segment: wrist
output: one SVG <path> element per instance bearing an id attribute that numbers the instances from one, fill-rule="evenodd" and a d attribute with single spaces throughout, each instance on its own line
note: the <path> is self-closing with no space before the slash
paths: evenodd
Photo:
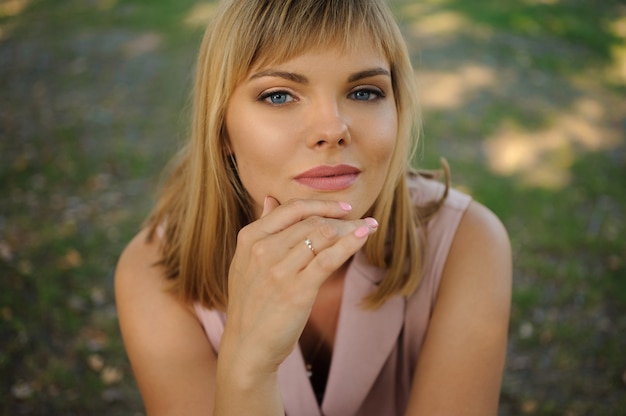
<path id="1" fill-rule="evenodd" d="M 216 378 L 215 407 L 214 415 L 240 415 L 244 414 L 265 415 L 284 415 L 284 411 L 278 383 L 278 371 L 262 371 L 250 367 L 245 360 L 233 359 L 218 356 L 218 361 Z"/>

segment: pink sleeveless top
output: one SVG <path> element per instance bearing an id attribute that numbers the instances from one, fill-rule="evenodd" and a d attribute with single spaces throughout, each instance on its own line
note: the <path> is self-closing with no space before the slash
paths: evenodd
<path id="1" fill-rule="evenodd" d="M 279 384 L 286 414 L 290 416 L 382 416 L 403 415 L 409 399 L 412 378 L 436 298 L 443 269 L 460 220 L 471 200 L 469 196 L 451 189 L 446 201 L 436 216 L 428 224 L 427 243 L 422 280 L 417 290 L 409 297 L 395 296 L 375 311 L 365 310 L 359 305 L 363 298 L 374 291 L 386 272 L 367 263 L 364 253 L 358 252 L 354 257 L 346 273 L 335 343 L 325 393 L 320 407 L 317 402 L 307 374 L 302 354 L 298 345 L 279 368 Z M 196 313 L 215 352 L 219 353 L 220 342 L 226 319 L 225 314 L 194 304 Z M 420 177 L 410 178 L 410 186 L 414 203 L 420 205 L 440 197 L 443 191 L 443 184 Z"/>

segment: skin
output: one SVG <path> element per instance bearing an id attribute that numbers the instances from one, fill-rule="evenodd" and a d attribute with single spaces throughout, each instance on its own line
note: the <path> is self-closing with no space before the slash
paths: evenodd
<path id="1" fill-rule="evenodd" d="M 345 218 L 360 218 L 370 208 L 381 188 L 388 169 L 397 134 L 397 116 L 388 61 L 373 49 L 370 42 L 362 42 L 349 54 L 333 48 L 324 53 L 309 52 L 283 63 L 263 68 L 253 67 L 247 79 L 236 88 L 229 102 L 226 119 L 230 145 L 238 163 L 238 172 L 243 184 L 254 199 L 257 216 L 261 210 L 265 196 L 270 195 L 282 204 L 292 199 L 319 199 L 349 202 L 353 208 Z M 294 178 L 309 169 L 322 165 L 333 165 L 348 164 L 361 170 L 360 177 L 354 185 L 342 191 L 319 191 L 298 183 Z"/>
<path id="2" fill-rule="evenodd" d="M 162 269 L 153 266 L 159 257 L 158 242 L 146 243 L 144 230 L 132 241 L 121 256 L 116 275 L 116 295 L 122 336 L 149 415 L 207 414 L 222 415 L 284 415 L 277 380 L 277 368 L 300 340 L 326 338 L 332 350 L 337 319 L 324 311 L 334 310 L 340 298 L 347 262 L 376 229 L 376 221 L 360 218 L 369 210 L 384 181 L 397 133 L 396 114 L 388 62 L 361 40 L 351 52 L 333 50 L 308 51 L 291 60 L 264 68 L 254 68 L 232 95 L 227 111 L 229 149 L 237 159 L 241 180 L 253 198 L 258 219 L 240 231 L 229 275 L 228 319 L 217 359 L 190 305 L 184 304 L 168 291 Z M 408 414 L 457 415 L 495 415 L 506 346 L 511 277 L 510 251 L 506 232 L 495 216 L 480 204 L 472 203 L 462 220 L 447 261 L 430 327 L 415 375 Z M 356 166 L 362 172 L 354 184 L 339 191 L 322 191 L 304 186 L 293 178 L 314 166 L 341 164 Z M 303 243 L 307 237 L 314 241 L 316 256 Z"/>

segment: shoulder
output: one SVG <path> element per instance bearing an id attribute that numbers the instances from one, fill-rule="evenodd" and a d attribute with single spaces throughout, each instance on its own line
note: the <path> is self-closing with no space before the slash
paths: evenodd
<path id="1" fill-rule="evenodd" d="M 506 230 L 498 218 L 489 209 L 472 200 L 463 212 L 452 238 L 450 249 L 444 263 L 441 281 L 429 327 L 415 374 L 408 414 L 445 414 L 497 415 L 498 400 L 505 359 L 511 296 L 512 268 L 510 244 Z M 449 401 L 450 394 L 459 400 Z M 440 385 L 447 385 L 445 392 L 441 390 Z"/>
<path id="2" fill-rule="evenodd" d="M 148 412 L 156 414 L 192 414 L 205 412 L 212 407 L 212 397 L 208 394 L 213 388 L 212 374 L 215 370 L 215 357 L 192 307 L 181 300 L 171 289 L 171 282 L 166 279 L 162 268 L 157 265 L 160 257 L 159 239 L 148 241 L 146 231 L 141 231 L 129 244 L 120 256 L 115 277 L 115 294 L 120 326 L 125 347 Z"/>
<path id="3" fill-rule="evenodd" d="M 511 251 L 508 233 L 499 218 L 490 210 L 476 201 L 471 201 L 462 216 L 454 237 L 447 262 L 453 268 L 455 262 L 464 263 L 476 258 L 489 263 L 482 265 L 485 267 L 492 263 L 503 271 L 511 269 Z"/>
<path id="4" fill-rule="evenodd" d="M 507 231 L 497 216 L 485 206 L 473 200 L 471 196 L 453 188 L 447 190 L 447 196 L 442 200 L 446 192 L 446 186 L 437 180 L 417 174 L 407 176 L 407 185 L 414 205 L 418 208 L 432 204 L 436 204 L 436 210 L 428 221 L 428 245 L 433 244 L 440 248 L 445 256 L 438 260 L 444 262 L 448 271 L 458 262 L 466 261 L 477 256 L 484 260 L 492 259 L 497 262 L 501 262 L 503 266 L 510 268 L 510 245 Z"/>
<path id="5" fill-rule="evenodd" d="M 159 239 L 148 239 L 148 232 L 144 230 L 135 236 L 125 248 L 119 258 L 115 274 L 116 299 L 118 303 L 125 303 L 138 304 L 153 301 L 155 297 L 167 297 L 169 283 L 164 276 L 163 269 L 158 264 L 160 257 Z"/>
<path id="6" fill-rule="evenodd" d="M 444 267 L 436 308 L 450 312 L 452 316 L 458 316 L 459 322 L 465 321 L 463 314 L 471 311 L 473 322 L 480 322 L 484 325 L 491 323 L 500 328 L 508 324 L 512 285 L 512 262 L 509 238 L 504 226 L 495 214 L 476 201 L 471 201 L 461 218 L 453 238 Z"/>
<path id="7" fill-rule="evenodd" d="M 123 334 L 125 341 L 131 341 L 143 334 L 151 336 L 158 336 L 157 332 L 149 334 L 146 328 L 156 329 L 154 319 L 161 319 L 161 325 L 176 319 L 195 319 L 193 308 L 180 300 L 171 289 L 173 283 L 165 278 L 163 268 L 158 265 L 160 258 L 159 239 L 147 239 L 148 233 L 144 230 L 135 236 L 123 251 L 119 259 L 115 275 L 115 296 Z"/>
<path id="8" fill-rule="evenodd" d="M 159 261 L 159 251 L 158 244 L 153 240 L 149 242 L 147 230 L 143 230 L 137 234 L 123 250 L 118 261 L 116 272 L 116 283 L 127 284 L 139 283 L 139 281 L 144 281 L 145 274 L 148 273 L 156 277 L 160 272 L 152 266 Z"/>
<path id="9" fill-rule="evenodd" d="M 126 323 L 133 326 L 133 334 L 141 330 L 135 325 L 151 324 L 153 319 L 160 316 L 164 323 L 177 319 L 194 320 L 197 324 L 197 319 L 192 305 L 182 301 L 172 289 L 173 282 L 165 277 L 164 269 L 159 265 L 161 254 L 159 238 L 149 239 L 147 231 L 143 230 L 135 236 L 122 252 L 118 262 L 115 274 L 115 296 L 122 326 Z M 125 338 L 133 335 L 123 334 Z"/>

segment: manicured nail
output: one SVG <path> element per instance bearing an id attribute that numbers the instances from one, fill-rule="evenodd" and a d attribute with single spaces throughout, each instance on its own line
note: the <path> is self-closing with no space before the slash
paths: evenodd
<path id="1" fill-rule="evenodd" d="M 365 217 L 365 221 L 370 228 L 372 229 L 376 229 L 379 225 L 379 224 L 376 219 L 375 219 L 371 217 L 367 217 L 366 219 Z"/>
<path id="2" fill-rule="evenodd" d="M 352 206 L 349 203 L 345 202 L 339 202 L 340 207 L 345 211 L 350 211 L 352 210 Z"/>
<path id="3" fill-rule="evenodd" d="M 362 238 L 366 237 L 369 233 L 370 231 L 369 227 L 365 226 L 361 226 L 354 231 L 354 235 L 358 238 Z"/>

